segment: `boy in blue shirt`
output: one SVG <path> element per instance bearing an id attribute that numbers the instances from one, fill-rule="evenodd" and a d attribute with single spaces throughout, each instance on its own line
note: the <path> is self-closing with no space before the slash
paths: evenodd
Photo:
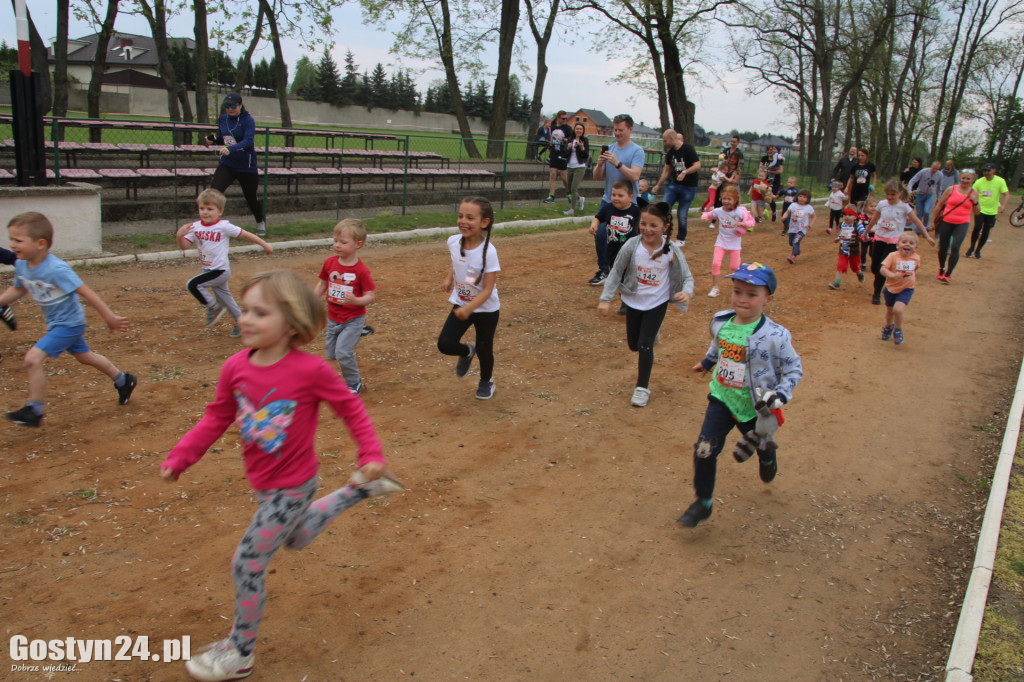
<path id="1" fill-rule="evenodd" d="M 778 466 L 773 440 L 775 431 L 782 423 L 781 406 L 790 400 L 794 388 L 803 375 L 800 358 L 792 346 L 790 332 L 763 314 L 777 287 L 777 279 L 771 269 L 759 263 L 744 263 L 733 274 L 725 276 L 734 280 L 732 299 L 734 309 L 717 313 L 711 323 L 712 342 L 705 358 L 692 369 L 702 375 L 713 369 L 706 413 L 698 440 L 694 447 L 694 484 L 698 498 L 677 521 L 685 527 L 694 528 L 711 515 L 718 456 L 723 448 L 726 436 L 736 426 L 754 444 L 768 440 L 768 446 L 756 445 L 761 480 L 768 483 L 775 479 Z M 744 461 L 749 457 L 738 448 L 733 452 L 737 461 Z"/>
<path id="2" fill-rule="evenodd" d="M 53 239 L 53 226 L 45 216 L 35 211 L 14 216 L 8 224 L 11 248 L 16 258 L 14 284 L 0 295 L 0 306 L 8 305 L 29 293 L 42 309 L 47 323 L 47 333 L 24 355 L 29 377 L 29 401 L 20 409 L 6 414 L 4 418 L 23 426 L 39 427 L 43 419 L 46 383 L 44 364 L 47 357 L 56 358 L 66 350 L 80 362 L 94 367 L 112 379 L 121 405 L 127 404 L 137 383 L 137 377 L 122 372 L 103 356 L 91 351 L 85 340 L 86 316 L 78 297 L 82 297 L 99 312 L 111 330 L 122 331 L 128 327 L 128 318 L 114 315 L 97 294 L 87 287 L 67 263 L 50 253 Z"/>

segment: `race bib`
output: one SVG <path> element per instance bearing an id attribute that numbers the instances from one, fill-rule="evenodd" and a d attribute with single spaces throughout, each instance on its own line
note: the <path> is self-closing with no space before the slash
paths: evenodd
<path id="1" fill-rule="evenodd" d="M 328 298 L 330 302 L 337 304 L 345 304 L 347 296 L 351 294 L 353 290 L 352 286 L 344 284 L 340 282 L 330 282 L 328 285 Z"/>
<path id="2" fill-rule="evenodd" d="M 985 197 L 989 197 L 993 196 L 993 194 L 991 190 L 986 190 L 981 193 L 981 196 Z"/>
<path id="3" fill-rule="evenodd" d="M 641 266 L 637 266 L 637 277 L 639 286 L 646 286 L 657 287 L 660 281 L 659 277 L 661 273 L 659 270 Z"/>
<path id="4" fill-rule="evenodd" d="M 459 299 L 465 303 L 471 302 L 475 296 L 474 288 L 462 283 L 456 282 L 456 292 Z"/>
<path id="5" fill-rule="evenodd" d="M 901 229 L 892 221 L 879 221 L 877 227 L 876 232 L 880 233 L 884 236 L 890 236 L 901 231 Z"/>
<path id="6" fill-rule="evenodd" d="M 848 226 L 844 224 L 840 227 L 840 231 L 839 235 L 840 239 L 847 240 L 851 240 L 854 236 L 854 229 L 852 226 Z"/>
<path id="7" fill-rule="evenodd" d="M 899 261 L 896 265 L 896 272 L 913 273 L 916 269 L 917 264 L 916 261 Z"/>
<path id="8" fill-rule="evenodd" d="M 716 377 L 719 383 L 725 387 L 735 389 L 739 389 L 744 387 L 746 366 L 743 362 L 720 356 L 717 363 L 716 370 Z"/>
<path id="9" fill-rule="evenodd" d="M 230 146 L 236 144 L 237 140 L 231 135 L 225 135 L 223 139 L 224 139 L 224 146 Z"/>
<path id="10" fill-rule="evenodd" d="M 858 177 L 857 179 L 857 183 L 859 184 L 863 184 L 867 182 L 867 178 L 865 177 Z"/>

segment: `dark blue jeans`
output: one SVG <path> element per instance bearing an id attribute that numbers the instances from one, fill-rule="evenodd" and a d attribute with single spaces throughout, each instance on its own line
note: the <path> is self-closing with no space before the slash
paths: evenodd
<path id="1" fill-rule="evenodd" d="M 673 204 L 678 203 L 677 239 L 685 240 L 687 235 L 687 223 L 688 213 L 696 195 L 697 187 L 690 187 L 670 182 L 666 187 L 664 196 L 664 200 L 671 208 Z"/>
<path id="2" fill-rule="evenodd" d="M 598 269 L 607 274 L 610 270 L 610 264 L 608 258 L 608 250 L 607 223 L 603 222 L 599 224 L 595 237 L 595 245 Z M 599 213 L 609 202 L 602 199 L 598 211 Z"/>
<path id="3" fill-rule="evenodd" d="M 753 429 L 756 423 L 756 418 L 745 422 L 738 422 L 726 404 L 708 394 L 708 405 L 698 441 L 694 446 L 694 485 L 697 497 L 706 500 L 712 498 L 715 485 L 718 456 L 724 447 L 726 437 L 735 426 L 743 435 Z M 768 453 L 758 450 L 758 457 L 764 459 L 768 457 Z"/>

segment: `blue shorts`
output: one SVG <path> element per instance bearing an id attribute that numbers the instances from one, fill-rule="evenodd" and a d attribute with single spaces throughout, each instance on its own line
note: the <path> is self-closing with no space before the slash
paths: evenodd
<path id="1" fill-rule="evenodd" d="M 883 288 L 883 294 L 886 307 L 893 307 L 897 302 L 901 302 L 905 305 L 908 305 L 914 292 L 913 288 L 905 289 L 896 294 L 891 293 L 887 288 Z"/>
<path id="2" fill-rule="evenodd" d="M 86 325 L 72 327 L 56 326 L 48 331 L 35 345 L 51 357 L 55 358 L 59 357 L 61 353 L 66 351 L 72 354 L 86 353 L 91 351 L 84 338 L 84 333 L 86 329 Z"/>

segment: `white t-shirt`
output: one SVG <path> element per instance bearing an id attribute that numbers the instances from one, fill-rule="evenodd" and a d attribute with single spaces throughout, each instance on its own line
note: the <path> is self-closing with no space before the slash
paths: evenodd
<path id="1" fill-rule="evenodd" d="M 837 190 L 831 193 L 825 205 L 830 209 L 835 210 L 840 210 L 844 208 L 847 198 L 846 194 L 839 190 Z"/>
<path id="2" fill-rule="evenodd" d="M 666 254 L 661 253 L 665 241 L 663 237 L 661 245 L 655 252 L 655 258 L 652 257 L 642 242 L 638 244 L 633 257 L 633 274 L 637 279 L 638 284 L 637 293 L 621 292 L 620 297 L 623 303 L 636 310 L 649 310 L 667 301 L 670 296 L 670 266 L 674 259 L 674 255 L 671 250 Z"/>
<path id="3" fill-rule="evenodd" d="M 482 270 L 484 274 L 501 271 L 496 250 L 493 244 L 488 244 L 486 269 L 483 262 L 483 242 L 475 248 L 465 250 L 465 256 L 460 254 L 461 234 L 455 234 L 448 239 L 447 243 L 451 256 L 454 273 L 454 286 L 448 301 L 458 306 L 463 306 L 469 303 L 482 291 L 483 277 L 480 277 L 479 282 L 475 283 Z M 497 286 L 495 286 L 487 300 L 474 312 L 493 312 L 499 310 L 500 306 Z"/>
<path id="4" fill-rule="evenodd" d="M 907 218 L 914 210 L 909 204 L 899 201 L 892 206 L 888 200 L 882 200 L 877 204 L 876 208 L 879 213 L 879 217 L 874 227 L 874 239 L 893 244 L 897 243 L 907 224 Z"/>
<path id="5" fill-rule="evenodd" d="M 791 233 L 806 233 L 806 232 L 815 213 L 813 206 L 809 204 L 801 204 L 794 202 L 789 205 L 790 220 L 788 232 Z"/>
<path id="6" fill-rule="evenodd" d="M 585 167 L 586 163 L 579 160 L 576 151 L 577 153 L 578 139 L 574 139 L 569 145 L 569 156 L 567 164 L 567 168 L 576 168 Z"/>
<path id="7" fill-rule="evenodd" d="M 718 188 L 720 186 L 727 176 L 727 174 L 717 169 L 715 169 L 712 174 L 710 182 L 710 187 L 714 188 Z"/>
<path id="8" fill-rule="evenodd" d="M 185 240 L 195 245 L 199 252 L 202 269 L 230 271 L 229 254 L 229 239 L 239 236 L 243 229 L 223 219 L 212 225 L 205 225 L 200 221 L 195 221 L 184 237 Z"/>
<path id="9" fill-rule="evenodd" d="M 741 250 L 742 235 L 746 230 L 739 231 L 737 228 L 745 227 L 746 218 L 749 214 L 748 210 L 742 206 L 728 212 L 722 207 L 714 209 L 712 213 L 717 220 L 718 228 L 718 236 L 714 246 L 727 250 Z"/>

